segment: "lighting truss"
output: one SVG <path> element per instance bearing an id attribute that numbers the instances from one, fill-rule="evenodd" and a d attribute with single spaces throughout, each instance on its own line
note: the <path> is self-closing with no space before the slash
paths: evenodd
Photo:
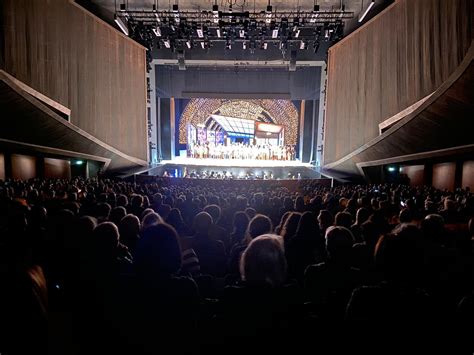
<path id="1" fill-rule="evenodd" d="M 149 49 L 150 54 L 153 47 L 168 49 L 172 51 L 179 50 L 192 50 L 196 47 L 207 50 L 220 41 L 223 47 L 229 51 L 235 43 L 240 45 L 236 48 L 249 49 L 252 54 L 256 48 L 267 49 L 270 44 L 280 49 L 284 57 L 288 49 L 297 50 L 306 50 L 311 43 L 319 48 L 320 42 L 335 42 L 343 37 L 344 21 L 354 17 L 354 13 L 343 9 L 336 11 L 319 11 L 318 5 L 311 11 L 274 11 L 271 6 L 267 6 L 266 11 L 242 12 L 235 12 L 230 9 L 226 11 L 219 11 L 217 5 L 212 6 L 212 11 L 182 11 L 174 4 L 173 9 L 160 11 L 155 8 L 148 10 L 139 10 L 127 9 L 123 5 L 115 14 L 115 20 L 130 37 Z"/>

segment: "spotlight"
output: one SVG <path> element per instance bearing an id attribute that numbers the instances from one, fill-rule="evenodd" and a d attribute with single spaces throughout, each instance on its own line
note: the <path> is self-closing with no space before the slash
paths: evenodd
<path id="1" fill-rule="evenodd" d="M 156 36 L 157 37 L 161 37 L 161 31 L 160 27 L 155 27 L 157 28 L 153 28 L 152 30 Z"/>
<path id="2" fill-rule="evenodd" d="M 185 61 L 184 52 L 183 50 L 179 50 L 177 55 L 178 61 L 178 66 L 179 70 L 186 70 Z"/>
<path id="3" fill-rule="evenodd" d="M 114 20 L 117 24 L 124 34 L 128 36 L 129 35 L 129 31 L 127 26 L 123 21 L 121 18 L 116 15 L 114 15 Z"/>
<path id="4" fill-rule="evenodd" d="M 290 55 L 289 70 L 290 71 L 296 71 L 296 62 L 297 52 L 296 50 L 292 50 Z"/>
<path id="5" fill-rule="evenodd" d="M 271 22 L 272 14 L 272 6 L 269 4 L 266 9 L 265 20 L 266 23 L 270 23 Z"/>
<path id="6" fill-rule="evenodd" d="M 315 4 L 313 8 L 313 12 L 310 18 L 310 23 L 314 23 L 316 22 L 319 15 L 318 13 L 320 10 L 320 6 L 316 4 Z"/>
<path id="7" fill-rule="evenodd" d="M 320 44 L 319 42 L 315 42 L 314 45 L 314 53 L 317 53 L 319 49 L 320 45 Z"/>
<path id="8" fill-rule="evenodd" d="M 361 17 L 360 16 L 358 21 L 359 23 L 362 22 L 367 15 L 371 9 L 375 4 L 375 0 L 372 0 L 365 11 L 364 12 Z"/>
<path id="9" fill-rule="evenodd" d="M 158 14 L 157 9 L 157 8 L 156 4 L 153 4 L 153 11 L 156 18 L 157 22 L 161 22 L 161 21 Z"/>

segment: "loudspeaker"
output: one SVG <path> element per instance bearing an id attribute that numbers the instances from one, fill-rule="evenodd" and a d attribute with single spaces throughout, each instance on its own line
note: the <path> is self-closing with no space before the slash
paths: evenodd
<path id="1" fill-rule="evenodd" d="M 178 55 L 177 53 L 178 61 L 179 70 L 186 70 L 185 62 L 184 51 L 185 50 L 178 50 Z"/>
<path id="2" fill-rule="evenodd" d="M 296 71 L 296 61 L 297 51 L 295 50 L 291 50 L 290 57 L 289 67 L 289 71 Z"/>

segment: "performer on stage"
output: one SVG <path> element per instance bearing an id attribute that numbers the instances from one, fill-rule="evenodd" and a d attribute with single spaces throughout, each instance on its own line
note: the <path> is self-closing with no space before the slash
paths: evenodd
<path id="1" fill-rule="evenodd" d="M 193 142 L 189 144 L 187 151 L 187 155 L 193 158 L 202 159 L 206 158 L 215 159 L 263 160 L 272 160 L 287 161 L 296 159 L 296 150 L 294 145 L 279 145 L 275 146 L 270 144 L 258 144 L 232 143 L 228 145 L 218 144 L 206 141 L 205 143 L 197 143 Z"/>

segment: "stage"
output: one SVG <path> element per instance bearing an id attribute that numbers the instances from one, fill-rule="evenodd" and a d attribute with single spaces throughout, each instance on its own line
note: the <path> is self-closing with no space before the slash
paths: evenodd
<path id="1" fill-rule="evenodd" d="M 155 167 L 147 171 L 148 175 L 182 177 L 193 175 L 202 176 L 206 175 L 208 176 L 212 173 L 229 176 L 231 173 L 233 178 L 240 179 L 244 178 L 257 179 L 312 179 L 322 177 L 318 169 L 308 163 L 303 163 L 298 160 L 291 161 L 287 160 L 254 160 L 232 159 L 202 159 L 182 157 L 176 157 L 175 159 L 162 161 Z"/>
<path id="2" fill-rule="evenodd" d="M 160 163 L 163 165 L 168 164 L 192 166 L 219 167 L 233 167 L 256 168 L 292 167 L 311 167 L 311 164 L 307 163 L 303 163 L 298 160 L 259 160 L 237 159 L 215 159 L 205 158 L 201 159 L 197 158 L 177 157 L 172 160 L 164 160 Z"/>

